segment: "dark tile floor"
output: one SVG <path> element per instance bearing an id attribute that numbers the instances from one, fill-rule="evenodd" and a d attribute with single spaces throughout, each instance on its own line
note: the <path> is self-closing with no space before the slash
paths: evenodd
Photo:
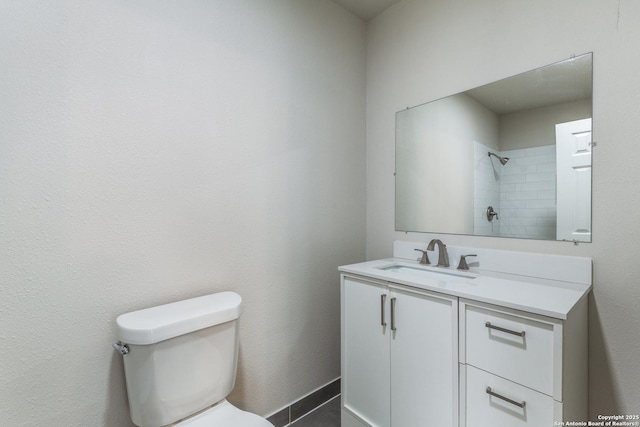
<path id="1" fill-rule="evenodd" d="M 340 427 L 340 397 L 339 395 L 298 420 L 291 424 L 290 427 Z"/>

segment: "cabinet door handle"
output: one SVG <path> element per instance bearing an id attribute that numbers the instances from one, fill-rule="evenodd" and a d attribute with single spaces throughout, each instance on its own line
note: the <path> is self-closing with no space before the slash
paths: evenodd
<path id="1" fill-rule="evenodd" d="M 391 299 L 391 331 L 396 331 L 395 320 L 395 312 L 396 298 L 394 297 L 392 298 Z"/>
<path id="2" fill-rule="evenodd" d="M 385 305 L 387 295 L 386 294 L 382 294 L 381 297 L 381 303 L 380 301 L 381 307 L 381 326 L 385 327 L 387 324 L 385 318 L 386 318 L 385 313 Z"/>
<path id="3" fill-rule="evenodd" d="M 488 321 L 484 324 L 487 328 L 492 329 L 519 336 L 524 337 L 525 335 L 525 331 L 521 331 L 519 332 L 507 329 L 497 326 L 493 325 L 489 322 Z"/>
<path id="4" fill-rule="evenodd" d="M 526 404 L 526 401 L 518 402 L 516 401 L 501 395 L 492 391 L 491 387 L 487 387 L 486 389 L 486 393 L 490 395 L 505 401 L 514 405 L 520 408 L 524 408 Z"/>

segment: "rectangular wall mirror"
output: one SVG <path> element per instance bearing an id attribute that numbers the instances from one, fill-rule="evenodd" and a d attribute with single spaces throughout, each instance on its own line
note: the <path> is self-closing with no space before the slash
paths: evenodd
<path id="1" fill-rule="evenodd" d="M 588 53 L 444 98 L 401 111 L 396 114 L 396 231 L 406 231 L 587 242 L 591 240 L 592 55 Z"/>

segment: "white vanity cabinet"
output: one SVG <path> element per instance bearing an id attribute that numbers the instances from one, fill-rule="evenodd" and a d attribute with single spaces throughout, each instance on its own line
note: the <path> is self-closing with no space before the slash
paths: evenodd
<path id="1" fill-rule="evenodd" d="M 343 426 L 405 427 L 410 426 L 457 426 L 458 412 L 458 317 L 457 298 L 443 294 L 418 290 L 388 282 L 347 275 L 341 275 L 342 319 L 342 382 Z"/>
<path id="2" fill-rule="evenodd" d="M 588 296 L 591 289 L 592 263 L 590 258 L 448 246 L 449 257 L 455 259 L 465 254 L 475 254 L 478 266 L 469 271 L 419 264 L 414 251 L 425 247 L 419 243 L 396 241 L 392 258 L 341 266 L 342 427 L 442 427 L 542 427 L 565 421 L 586 421 L 588 398 L 587 334 Z"/>
<path id="3" fill-rule="evenodd" d="M 467 427 L 505 427 L 553 425 L 554 421 L 587 420 L 587 298 L 578 302 L 568 314 L 566 319 L 551 318 L 513 309 L 461 299 L 460 304 L 460 425 Z"/>

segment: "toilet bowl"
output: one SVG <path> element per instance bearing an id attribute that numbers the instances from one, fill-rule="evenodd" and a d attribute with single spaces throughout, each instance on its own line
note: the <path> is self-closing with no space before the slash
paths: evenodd
<path id="1" fill-rule="evenodd" d="M 141 427 L 274 427 L 266 419 L 233 406 L 226 398 L 234 388 L 237 368 L 239 343 L 238 322 L 241 312 L 242 298 L 234 292 L 221 292 L 196 298 L 176 302 L 120 315 L 116 320 L 118 341 L 114 346 L 123 356 L 127 393 L 132 422 Z"/>
<path id="2" fill-rule="evenodd" d="M 273 427 L 273 425 L 265 419 L 255 414 L 241 410 L 230 403 L 226 399 L 211 408 L 204 411 L 181 422 L 175 424 L 175 427 L 215 427 L 219 426 L 238 427 Z"/>

